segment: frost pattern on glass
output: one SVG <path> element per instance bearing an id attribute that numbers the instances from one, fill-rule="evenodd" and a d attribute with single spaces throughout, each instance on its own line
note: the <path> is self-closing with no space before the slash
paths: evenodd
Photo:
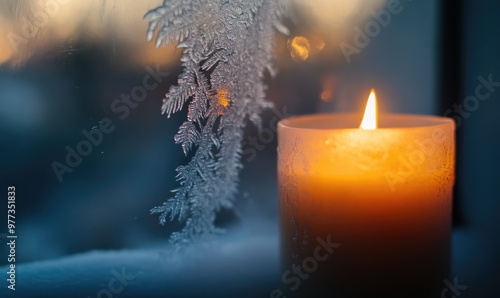
<path id="1" fill-rule="evenodd" d="M 186 224 L 181 231 L 173 233 L 170 240 L 174 244 L 189 243 L 220 231 L 214 224 L 216 213 L 221 207 L 231 208 L 238 183 L 238 174 L 242 167 L 240 159 L 243 129 L 248 120 L 261 128 L 260 111 L 273 105 L 265 100 L 265 85 L 261 82 L 266 69 L 274 76 L 273 51 L 275 28 L 287 35 L 285 27 L 280 23 L 281 17 L 288 13 L 289 0 L 165 0 L 163 5 L 147 13 L 144 17 L 150 19 L 147 37 L 149 41 L 156 37 L 156 47 L 178 41 L 177 47 L 184 49 L 181 59 L 183 70 L 178 79 L 178 85 L 171 87 L 163 102 L 162 111 L 168 117 L 188 105 L 187 119 L 181 126 L 175 137 L 175 142 L 181 145 L 186 156 L 195 147 L 194 155 L 188 164 L 180 166 L 176 169 L 179 187 L 173 190 L 174 195 L 163 204 L 150 210 L 154 214 L 160 214 L 160 224 L 177 219 Z"/>

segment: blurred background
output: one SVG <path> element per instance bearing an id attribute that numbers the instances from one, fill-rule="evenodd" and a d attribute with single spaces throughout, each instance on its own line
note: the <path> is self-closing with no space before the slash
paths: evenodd
<path id="1" fill-rule="evenodd" d="M 162 228 L 148 210 L 164 202 L 175 185 L 175 168 L 186 162 L 180 147 L 174 144 L 173 137 L 186 114 L 185 110 L 168 119 L 159 113 L 163 97 L 180 71 L 180 51 L 173 45 L 156 49 L 146 38 L 147 21 L 142 18 L 148 10 L 160 5 L 162 1 L 104 0 L 84 1 L 68 0 L 16 1 L 0 1 L 0 180 L 4 191 L 10 185 L 16 185 L 17 205 L 17 232 L 23 240 L 17 247 L 19 263 L 54 258 L 94 250 L 148 247 L 166 243 L 170 232 L 180 227 L 174 223 Z M 500 4 L 493 0 L 403 0 L 399 1 L 383 0 L 295 0 L 295 18 L 284 21 L 291 31 L 291 36 L 276 36 L 277 63 L 280 71 L 276 77 L 267 79 L 269 100 L 276 106 L 264 113 L 264 134 L 249 126 L 246 131 L 240 189 L 234 210 L 223 210 L 218 219 L 219 225 L 233 229 L 260 219 L 277 225 L 276 139 L 275 130 L 276 120 L 291 115 L 324 112 L 362 112 L 371 87 L 377 91 L 381 112 L 447 115 L 457 120 L 457 182 L 454 215 L 454 274 L 461 284 L 469 285 L 463 296 L 476 297 L 495 292 L 495 281 L 500 280 L 499 231 L 500 190 L 495 182 L 500 176 L 500 117 L 495 116 L 500 108 L 500 80 L 500 19 Z M 96 136 L 104 125 L 113 131 L 102 133 L 102 140 L 93 145 L 88 155 L 74 161 L 75 167 L 63 169 L 68 154 L 90 134 Z M 134 93 L 137 86 L 145 86 L 145 81 L 150 87 L 143 101 L 135 103 L 118 102 Z M 481 79 L 492 82 L 485 88 L 491 93 L 487 99 L 474 101 Z M 6 213 L 6 202 L 0 205 L 1 219 Z M 8 251 L 2 244 L 1 255 Z M 6 264 L 6 259 L 0 258 L 0 265 Z"/>

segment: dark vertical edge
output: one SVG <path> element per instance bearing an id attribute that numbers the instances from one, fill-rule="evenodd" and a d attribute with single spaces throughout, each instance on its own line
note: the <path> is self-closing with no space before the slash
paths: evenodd
<path id="1" fill-rule="evenodd" d="M 439 112 L 443 116 L 448 109 L 453 109 L 454 104 L 458 104 L 464 93 L 462 75 L 463 70 L 462 59 L 463 18 L 464 0 L 441 0 L 439 10 L 440 24 L 438 35 L 439 39 L 437 43 L 439 48 L 438 53 L 438 92 Z M 462 210 L 461 209 L 461 191 L 460 184 L 462 183 L 460 174 L 461 166 L 457 157 L 456 162 L 456 178 L 453 195 L 453 227 L 462 226 L 465 224 Z M 457 144 L 456 151 L 458 157 L 461 149 L 459 145 L 462 138 L 461 130 L 456 131 Z"/>

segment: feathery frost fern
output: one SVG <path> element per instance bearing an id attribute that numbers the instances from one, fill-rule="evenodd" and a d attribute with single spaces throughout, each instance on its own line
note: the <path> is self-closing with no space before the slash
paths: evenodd
<path id="1" fill-rule="evenodd" d="M 177 180 L 180 186 L 172 191 L 174 195 L 161 205 L 152 209 L 151 213 L 160 213 L 160 223 L 177 219 L 186 224 L 182 230 L 171 235 L 170 241 L 175 244 L 189 243 L 220 231 L 214 224 L 216 213 L 221 207 L 231 208 L 238 184 L 238 174 L 242 167 L 240 160 L 243 132 L 248 119 L 260 128 L 261 124 L 260 112 L 271 105 L 265 98 L 265 86 L 262 81 L 266 69 L 274 76 L 273 49 L 275 29 L 287 34 L 285 27 L 279 21 L 288 12 L 289 0 L 165 0 L 163 5 L 149 12 L 144 17 L 150 19 L 147 37 L 150 42 L 156 35 L 156 47 L 178 41 L 177 47 L 184 49 L 181 59 L 183 70 L 178 79 L 178 85 L 171 87 L 163 102 L 162 111 L 168 117 L 188 105 L 187 119 L 181 126 L 175 137 L 175 142 L 181 145 L 186 156 L 190 150 L 196 150 L 190 162 L 177 168 Z"/>

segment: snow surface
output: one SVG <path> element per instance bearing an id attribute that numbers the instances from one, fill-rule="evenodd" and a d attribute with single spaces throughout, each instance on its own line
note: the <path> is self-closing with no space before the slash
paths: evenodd
<path id="1" fill-rule="evenodd" d="M 279 265 L 278 234 L 276 228 L 268 228 L 264 231 L 234 231 L 222 236 L 218 242 L 202 246 L 194 246 L 173 257 L 165 257 L 161 249 L 128 250 L 114 251 L 95 251 L 48 261 L 43 261 L 16 265 L 16 291 L 8 290 L 6 282 L 8 267 L 1 267 L 0 271 L 4 275 L 1 279 L 0 297 L 117 297 L 269 297 L 271 291 L 279 285 Z M 125 276 L 121 283 L 115 276 Z"/>
<path id="2" fill-rule="evenodd" d="M 112 251 L 94 251 L 58 259 L 16 265 L 16 291 L 7 290 L 7 267 L 0 267 L 0 297 L 44 298 L 49 297 L 93 298 L 158 297 L 188 297 L 249 298 L 270 297 L 271 291 L 281 286 L 280 280 L 278 233 L 276 225 L 253 226 L 252 230 L 239 227 L 220 237 L 216 242 L 202 246 L 193 246 L 174 257 L 165 257 L 166 248 Z M 485 266 L 473 266 L 470 262 L 478 262 L 477 258 L 470 258 L 481 250 L 484 255 L 484 246 L 471 231 L 455 230 L 453 234 L 453 277 L 458 277 L 459 283 L 469 286 L 466 291 L 467 297 L 475 297 L 474 293 L 484 288 L 484 278 L 492 272 L 482 272 Z M 118 282 L 115 275 L 122 275 L 129 277 L 125 286 Z M 492 251 L 479 260 L 484 264 L 496 252 Z M 108 286 L 112 280 L 112 288 Z M 493 290 L 488 288 L 486 292 Z"/>

